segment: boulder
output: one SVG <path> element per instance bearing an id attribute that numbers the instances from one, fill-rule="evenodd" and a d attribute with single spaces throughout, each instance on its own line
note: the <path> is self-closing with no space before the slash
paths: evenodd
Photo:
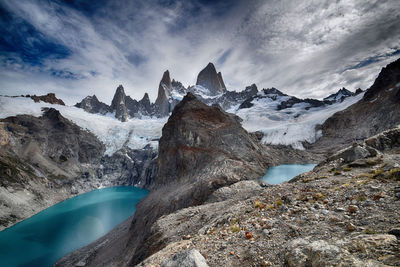
<path id="1" fill-rule="evenodd" d="M 207 264 L 205 259 L 200 253 L 198 250 L 193 249 L 191 250 L 183 251 L 176 254 L 170 258 L 164 261 L 161 265 L 161 267 L 208 267 L 208 264 Z"/>

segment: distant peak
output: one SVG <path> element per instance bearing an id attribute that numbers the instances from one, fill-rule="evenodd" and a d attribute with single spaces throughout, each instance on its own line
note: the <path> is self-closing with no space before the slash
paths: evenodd
<path id="1" fill-rule="evenodd" d="M 216 95 L 222 93 L 226 91 L 226 87 L 224 83 L 222 78 L 222 74 L 217 72 L 213 63 L 210 62 L 204 69 L 202 69 L 198 75 L 196 85 L 200 85 L 208 89 L 211 95 Z"/>
<path id="2" fill-rule="evenodd" d="M 211 68 L 215 69 L 215 67 L 213 63 L 211 62 L 209 62 L 206 67 L 207 68 Z"/>
<path id="3" fill-rule="evenodd" d="M 149 98 L 149 96 L 147 92 L 146 92 L 143 97 L 140 101 L 150 101 Z"/>
<path id="4" fill-rule="evenodd" d="M 170 80 L 170 75 L 169 70 L 166 70 L 163 74 L 162 80 Z"/>
<path id="5" fill-rule="evenodd" d="M 122 94 L 120 93 L 125 94 L 124 89 L 122 85 L 119 85 L 116 90 L 116 94 Z"/>

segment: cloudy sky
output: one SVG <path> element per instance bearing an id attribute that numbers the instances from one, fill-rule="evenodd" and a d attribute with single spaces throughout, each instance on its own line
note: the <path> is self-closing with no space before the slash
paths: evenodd
<path id="1" fill-rule="evenodd" d="M 96 94 L 100 100 L 110 103 L 116 87 L 122 83 L 127 94 L 140 99 L 146 91 L 152 100 L 156 99 L 158 84 L 164 71 L 168 69 L 174 79 L 181 81 L 185 86 L 195 84 L 197 73 L 210 62 L 214 62 L 218 71 L 222 72 L 228 90 L 240 90 L 255 82 L 259 88 L 275 87 L 286 93 L 302 97 L 321 98 L 343 87 L 353 90 L 359 87 L 365 89 L 370 86 L 382 67 L 400 57 L 400 0 L 359 0 L 341 1 L 323 0 L 229 1 L 141 0 L 137 1 L 105 0 L 88 1 L 76 0 L 53 1 L 31 0 L 0 0 L 0 94 L 42 94 L 54 92 L 69 104 L 73 104 L 87 95 Z"/>

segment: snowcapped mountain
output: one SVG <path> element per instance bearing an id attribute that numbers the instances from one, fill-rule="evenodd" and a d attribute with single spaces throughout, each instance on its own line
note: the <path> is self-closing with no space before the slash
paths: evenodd
<path id="1" fill-rule="evenodd" d="M 325 98 L 324 99 L 325 103 L 327 101 L 336 102 L 340 101 L 341 102 L 347 97 L 355 95 L 356 94 L 352 92 L 343 87 L 342 89 L 341 89 L 336 93 L 329 96 Z"/>
<path id="2" fill-rule="evenodd" d="M 317 130 L 317 126 L 321 124 L 327 119 L 335 113 L 344 109 L 357 102 L 362 98 L 363 94 L 346 98 L 341 102 L 330 104 L 326 104 L 322 101 L 306 99 L 302 100 L 287 95 L 274 88 L 263 90 L 250 100 L 241 104 L 239 107 L 234 107 L 226 111 L 236 114 L 236 115 L 243 119 L 242 126 L 250 132 L 259 132 L 263 133 L 262 142 L 266 144 L 281 145 L 290 145 L 294 148 L 299 149 L 304 149 L 303 142 L 314 143 L 321 135 L 321 131 Z"/>
<path id="3" fill-rule="evenodd" d="M 52 107 L 56 109 L 66 118 L 70 120 L 82 128 L 91 132 L 95 135 L 105 144 L 106 148 L 105 155 L 111 155 L 120 149 L 125 145 L 132 149 L 141 149 L 149 145 L 154 148 L 158 148 L 158 140 L 161 135 L 161 130 L 168 117 L 159 118 L 153 117 L 144 119 L 132 118 L 125 122 L 122 122 L 115 118 L 111 112 L 104 115 L 100 114 L 92 114 L 84 111 L 84 109 L 71 106 L 54 105 L 49 103 L 43 102 L 34 103 L 30 98 L 14 97 L 8 97 L 0 96 L 0 118 L 4 118 L 17 115 L 28 114 L 37 117 L 41 116 L 43 112 L 42 108 L 47 107 Z"/>
<path id="4" fill-rule="evenodd" d="M 222 80 L 222 75 L 217 73 L 214 65 L 209 64 L 202 71 L 197 79 L 199 84 L 185 88 L 181 83 L 170 78 L 169 70 L 164 73 L 159 85 L 157 101 L 151 104 L 147 92 L 139 102 L 126 95 L 122 84 L 118 87 L 110 106 L 99 101 L 95 95 L 87 97 L 73 107 L 69 106 L 55 105 L 44 102 L 48 98 L 44 98 L 37 103 L 26 97 L 21 98 L 0 97 L 0 103 L 2 107 L 0 111 L 0 118 L 22 114 L 41 116 L 43 107 L 54 107 L 65 117 L 96 135 L 106 146 L 105 154 L 111 155 L 125 145 L 132 149 L 141 149 L 149 145 L 156 149 L 162 128 L 173 109 L 182 99 L 189 92 L 208 105 L 218 104 L 225 111 L 236 114 L 243 119 L 242 123 L 245 129 L 251 132 L 257 131 L 263 134 L 262 142 L 266 144 L 283 145 L 290 145 L 298 149 L 303 149 L 303 142 L 313 143 L 321 136 L 321 132 L 315 128 L 336 112 L 344 109 L 360 100 L 364 94 L 355 94 L 343 88 L 323 100 L 309 99 L 301 99 L 285 94 L 277 89 L 273 88 L 258 90 L 255 84 L 247 87 L 242 92 L 227 91 Z M 219 85 L 211 89 L 203 86 L 207 84 Z M 53 101 L 46 102 L 57 103 Z"/>

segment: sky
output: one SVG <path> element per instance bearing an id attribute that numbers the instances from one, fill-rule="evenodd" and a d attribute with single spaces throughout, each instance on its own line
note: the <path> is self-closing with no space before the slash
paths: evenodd
<path id="1" fill-rule="evenodd" d="M 230 1 L 140 0 L 136 1 L 108 0 L 85 1 L 79 0 L 0 0 L 0 95 L 41 94 L 53 92 L 68 104 L 74 104 L 86 96 L 95 94 L 102 101 L 109 104 L 118 85 L 123 84 L 127 95 L 140 100 L 147 91 L 152 101 L 156 99 L 159 82 L 164 71 L 168 69 L 172 78 L 181 82 L 186 86 L 195 84 L 197 74 L 211 61 L 222 74 L 228 90 L 240 91 L 254 82 L 259 89 L 274 87 L 288 94 L 300 97 L 322 98 L 344 87 L 353 91 L 358 88 L 367 89 L 373 82 L 382 67 L 400 57 L 400 0 L 353 0 L 347 1 L 317 0 L 280 0 L 272 1 L 234 0 Z"/>

